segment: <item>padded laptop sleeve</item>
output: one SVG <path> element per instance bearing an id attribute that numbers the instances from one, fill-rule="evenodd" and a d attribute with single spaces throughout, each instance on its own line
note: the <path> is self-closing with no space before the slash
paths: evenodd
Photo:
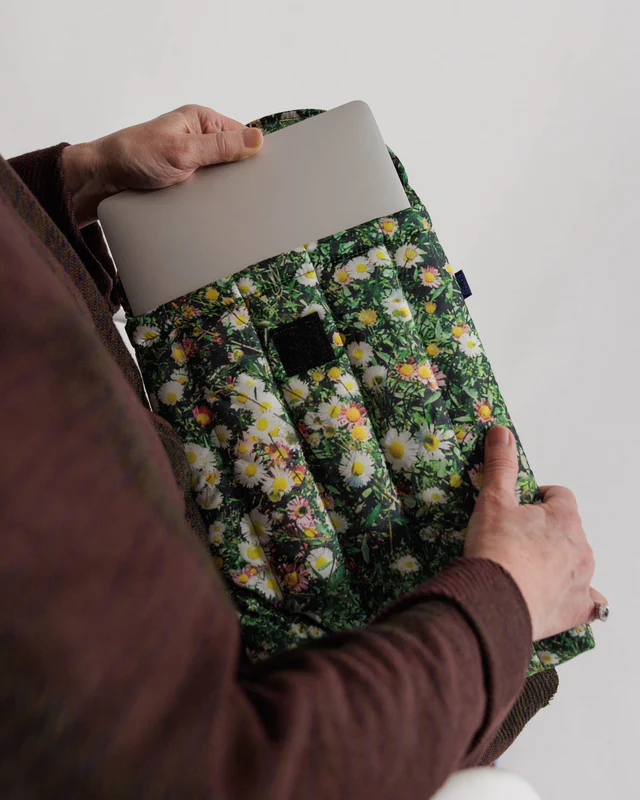
<path id="1" fill-rule="evenodd" d="M 195 498 L 207 525 L 212 556 L 225 577 L 237 607 L 247 655 L 255 660 L 328 632 L 363 625 L 397 597 L 422 583 L 463 551 L 465 531 L 482 479 L 482 456 L 485 433 L 492 424 L 513 425 L 465 303 L 466 281 L 455 277 L 431 225 L 427 211 L 409 185 L 403 166 L 389 151 L 411 204 L 411 208 L 303 246 L 206 286 L 140 317 L 129 317 L 127 326 L 153 407 L 172 424 L 184 442 Z M 585 625 L 535 644 L 528 674 L 557 664 L 593 647 L 592 629 Z M 538 502 L 541 496 L 518 439 L 519 473 L 515 493 L 521 503 Z M 272 115 L 250 123 L 267 134 L 322 111 L 302 110 Z"/>

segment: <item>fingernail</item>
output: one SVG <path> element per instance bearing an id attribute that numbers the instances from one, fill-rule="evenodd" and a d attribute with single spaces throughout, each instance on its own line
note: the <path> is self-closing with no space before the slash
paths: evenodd
<path id="1" fill-rule="evenodd" d="M 253 148 L 257 147 L 260 143 L 262 139 L 262 134 L 260 130 L 256 128 L 246 128 L 242 134 L 244 146 L 248 148 Z"/>
<path id="2" fill-rule="evenodd" d="M 510 434 L 508 429 L 503 426 L 492 426 L 488 433 L 491 444 L 508 446 L 510 442 Z"/>

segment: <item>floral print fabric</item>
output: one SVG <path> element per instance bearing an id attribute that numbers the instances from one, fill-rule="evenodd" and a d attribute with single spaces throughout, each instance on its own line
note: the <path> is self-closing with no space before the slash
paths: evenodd
<path id="1" fill-rule="evenodd" d="M 208 526 L 212 556 L 226 579 L 238 611 L 246 653 L 256 660 L 325 633 L 363 625 L 400 595 L 419 585 L 463 552 L 466 526 L 482 481 L 482 452 L 485 433 L 492 424 L 512 425 L 483 347 L 427 212 L 411 188 L 401 163 L 390 153 L 412 205 L 409 209 L 334 235 L 260 263 L 128 321 L 127 326 L 153 407 L 171 423 L 184 441 L 195 499 Z M 316 315 L 332 347 L 329 360 L 288 376 L 277 346 L 279 328 L 306 315 Z M 594 646 L 590 626 L 582 626 L 535 644 L 528 674 L 564 661 Z M 517 436 L 520 467 L 515 493 L 521 503 L 540 501 L 537 486 Z M 274 115 L 250 123 L 268 133 L 322 111 L 306 110 Z"/>

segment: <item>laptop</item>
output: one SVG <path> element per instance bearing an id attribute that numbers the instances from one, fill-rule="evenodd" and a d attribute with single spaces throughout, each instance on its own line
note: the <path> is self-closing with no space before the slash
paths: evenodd
<path id="1" fill-rule="evenodd" d="M 368 104 L 355 100 L 265 136 L 260 152 L 242 161 L 200 168 L 185 182 L 157 190 L 127 190 L 101 201 L 97 214 L 135 316 L 146 313 L 167 302 L 263 260 L 377 218 L 393 214 L 411 206 Z"/>

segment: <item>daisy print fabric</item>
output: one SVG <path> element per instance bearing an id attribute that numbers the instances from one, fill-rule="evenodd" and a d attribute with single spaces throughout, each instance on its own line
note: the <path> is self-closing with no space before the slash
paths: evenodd
<path id="1" fill-rule="evenodd" d="M 427 211 L 409 185 L 402 163 L 389 151 L 411 204 L 406 210 L 299 247 L 183 296 L 145 315 L 128 318 L 127 327 L 153 408 L 170 422 L 184 442 L 194 497 L 208 529 L 211 552 L 237 607 L 246 655 L 256 660 L 327 633 L 363 625 L 399 596 L 413 589 L 463 553 L 466 527 L 482 482 L 483 441 L 489 426 L 503 423 L 516 434 L 520 467 L 515 494 L 520 503 L 539 502 L 541 496 L 452 270 L 434 232 Z M 591 628 L 586 625 L 534 644 L 528 675 L 555 666 L 594 646 Z M 272 115 L 250 123 L 268 133 L 322 112 L 305 109 Z M 322 346 L 310 346 L 309 330 L 317 331 Z M 304 365 L 291 375 L 290 363 Z"/>

